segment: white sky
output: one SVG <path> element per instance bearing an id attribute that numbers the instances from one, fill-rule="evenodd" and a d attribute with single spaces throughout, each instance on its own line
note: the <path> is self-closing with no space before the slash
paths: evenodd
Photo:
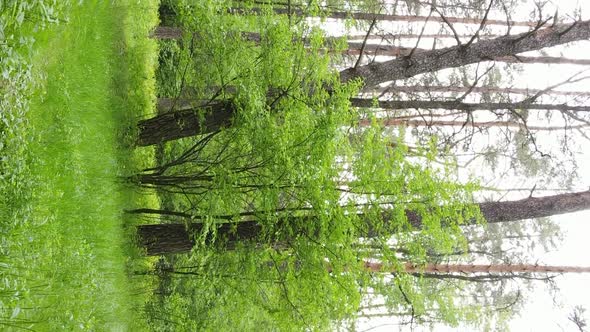
<path id="1" fill-rule="evenodd" d="M 560 290 L 555 299 L 549 294 L 544 286 L 539 283 L 534 293 L 528 294 L 527 304 L 523 309 L 520 316 L 510 323 L 511 331 L 576 331 L 577 327 L 566 319 L 574 306 L 581 305 L 587 308 L 585 318 L 590 325 L 590 274 L 570 274 L 558 277 L 557 284 Z M 550 265 L 563 265 L 590 266 L 590 243 L 588 235 L 590 231 L 590 211 L 568 214 L 551 218 L 559 224 L 564 234 L 564 239 L 557 251 L 538 256 L 539 262 Z M 580 66 L 565 66 L 536 65 L 525 66 L 526 70 L 522 80 L 531 88 L 549 86 L 556 82 L 568 78 L 566 72 L 581 70 Z M 584 190 L 590 187 L 590 150 L 584 147 L 579 159 L 580 167 L 580 178 L 576 190 Z M 552 55 L 558 55 L 562 52 L 564 56 L 572 58 L 588 58 L 590 54 L 590 42 L 581 42 L 565 49 L 556 47 L 551 50 Z M 560 13 L 571 13 L 574 8 L 582 8 L 582 19 L 588 19 L 590 12 L 590 1 L 577 1 L 554 1 L 560 7 Z M 590 82 L 585 81 L 577 86 L 567 87 L 572 90 L 590 91 Z M 586 141 L 584 146 L 590 146 L 590 142 Z"/>
<path id="2" fill-rule="evenodd" d="M 590 325 L 590 274 L 570 274 L 557 278 L 557 284 L 560 290 L 555 298 L 547 292 L 546 287 L 540 282 L 533 293 L 526 293 L 527 303 L 521 312 L 520 316 L 510 322 L 511 331 L 577 331 L 577 327 L 566 319 L 575 305 L 581 305 L 587 308 L 586 319 Z M 545 254 L 541 254 L 537 257 L 539 263 L 550 265 L 563 265 L 590 266 L 590 211 L 557 216 L 552 219 L 560 225 L 565 238 L 558 250 Z M 514 84 L 518 87 L 544 88 L 563 80 L 576 71 L 585 68 L 578 66 L 527 65 L 521 80 L 522 84 Z M 580 165 L 579 173 L 580 177 L 574 191 L 580 191 L 590 188 L 590 148 L 590 141 L 585 141 L 582 146 L 578 161 Z M 559 6 L 559 12 L 560 16 L 572 13 L 574 8 L 582 8 L 582 19 L 590 19 L 590 0 L 555 0 L 551 3 Z M 554 56 L 562 55 L 571 58 L 590 58 L 590 42 L 586 41 L 567 48 L 559 47 L 551 49 L 550 54 Z M 374 319 L 367 325 L 359 326 L 359 331 L 394 321 L 393 319 Z M 564 89 L 573 90 L 590 91 L 590 81 L 586 81 L 576 86 L 571 86 Z M 394 331 L 398 329 L 397 324 L 371 329 L 371 331 Z M 528 15 L 528 11 L 522 11 L 513 16 L 513 20 L 526 20 L 526 16 L 519 18 L 517 14 Z M 446 327 L 437 326 L 434 331 L 454 331 Z M 526 1 L 528 10 L 532 9 L 532 1 Z M 547 9 L 545 15 L 552 15 L 555 10 Z"/>

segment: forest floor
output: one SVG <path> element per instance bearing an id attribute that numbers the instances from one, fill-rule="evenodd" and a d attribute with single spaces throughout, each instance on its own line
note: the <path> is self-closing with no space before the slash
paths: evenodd
<path id="1" fill-rule="evenodd" d="M 0 330 L 15 330 L 144 330 L 143 320 L 138 317 L 147 285 L 129 281 L 130 273 L 145 263 L 133 243 L 134 220 L 123 214 L 126 208 L 158 204 L 156 197 L 138 193 L 122 179 L 153 160 L 153 151 L 149 149 L 134 150 L 132 130 L 138 118 L 152 111 L 154 100 L 154 70 L 157 59 L 157 44 L 146 37 L 157 22 L 157 1 L 123 1 L 60 2 L 57 9 L 16 1 L 19 6 L 0 8 L 0 21 L 4 21 L 4 32 L 9 39 L 1 48 L 0 111 L 2 122 L 0 136 L 0 209 L 2 216 L 0 239 Z"/>

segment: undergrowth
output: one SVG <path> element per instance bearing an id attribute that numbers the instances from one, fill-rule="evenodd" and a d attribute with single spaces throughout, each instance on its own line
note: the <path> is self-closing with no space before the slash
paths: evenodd
<path id="1" fill-rule="evenodd" d="M 138 314 L 143 302 L 141 283 L 129 283 L 128 271 L 135 264 L 146 264 L 138 256 L 130 235 L 134 221 L 124 216 L 123 211 L 127 206 L 158 204 L 154 196 L 138 195 L 120 179 L 147 165 L 154 156 L 151 150 L 132 151 L 130 130 L 136 120 L 153 107 L 153 75 L 156 45 L 147 38 L 149 31 L 157 22 L 157 1 L 78 2 L 60 1 L 18 1 L 0 2 L 0 109 L 1 124 L 0 145 L 0 210 L 2 214 L 0 255 L 0 327 L 10 330 L 136 330 L 145 328 Z"/>

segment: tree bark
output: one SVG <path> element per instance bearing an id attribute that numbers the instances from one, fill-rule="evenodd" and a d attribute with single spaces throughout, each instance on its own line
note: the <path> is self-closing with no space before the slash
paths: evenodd
<path id="1" fill-rule="evenodd" d="M 367 39 L 387 39 L 391 38 L 404 39 L 454 39 L 455 35 L 436 33 L 438 34 L 426 34 L 396 33 L 397 34 L 385 35 L 369 35 Z M 184 31 L 181 27 L 165 26 L 157 26 L 150 35 L 150 38 L 159 39 L 169 39 L 176 40 L 181 39 Z M 325 38 L 328 41 L 344 38 L 348 40 L 355 40 L 359 39 L 364 40 L 367 34 L 358 34 L 356 35 L 347 35 L 336 37 L 329 36 Z M 259 43 L 261 39 L 260 34 L 249 32 L 242 32 L 243 39 Z M 497 34 L 486 34 L 479 37 L 482 38 L 495 38 L 501 36 Z M 472 36 L 468 34 L 463 34 L 458 37 L 469 40 Z"/>
<path id="2" fill-rule="evenodd" d="M 182 38 L 183 31 L 181 28 L 168 26 L 157 26 L 152 32 L 149 37 L 152 38 L 164 40 L 177 40 Z"/>
<path id="3" fill-rule="evenodd" d="M 471 92 L 469 93 L 490 94 L 494 93 L 501 94 L 510 94 L 533 95 L 540 93 L 545 95 L 564 96 L 577 96 L 590 97 L 590 92 L 586 91 L 562 91 L 554 90 L 544 91 L 540 89 L 517 88 L 513 87 L 502 88 L 502 87 L 477 86 L 473 87 L 465 86 L 423 86 L 414 85 L 410 86 L 402 86 L 380 87 L 371 91 L 378 95 L 389 92 L 395 93 L 397 92 L 410 93 L 430 93 L 434 92 L 461 93 Z"/>
<path id="4" fill-rule="evenodd" d="M 384 109 L 398 110 L 403 109 L 440 109 L 470 111 L 483 110 L 517 109 L 559 111 L 590 112 L 590 106 L 572 106 L 565 104 L 547 104 L 525 103 L 507 103 L 503 102 L 495 103 L 469 103 L 457 101 L 419 100 L 396 100 L 384 101 L 380 100 L 376 101 L 366 98 L 352 98 L 351 101 L 352 106 L 356 107 L 369 108 L 376 107 Z"/>
<path id="5" fill-rule="evenodd" d="M 577 129 L 588 128 L 590 125 L 586 124 L 582 125 L 566 126 L 538 126 L 526 125 L 525 123 L 514 121 L 493 121 L 479 122 L 466 120 L 464 121 L 427 120 L 422 120 L 394 119 L 386 118 L 383 123 L 386 126 L 400 126 L 400 125 L 412 127 L 462 127 L 485 128 L 519 128 L 534 131 L 553 131 Z M 360 126 L 371 126 L 371 120 L 361 120 L 359 123 Z"/>
<path id="6" fill-rule="evenodd" d="M 506 56 L 491 57 L 484 61 L 492 61 L 510 63 L 537 64 L 557 64 L 590 65 L 590 59 L 578 59 L 561 57 L 543 56 L 524 56 L 510 55 Z M 366 44 L 363 54 L 366 55 L 374 55 L 396 57 L 401 57 L 409 55 L 413 48 L 390 45 Z M 352 56 L 360 54 L 360 48 L 362 44 L 357 42 L 349 42 L 348 44 L 349 48 L 343 52 L 343 54 Z M 414 54 L 429 52 L 433 50 L 418 48 L 414 50 Z"/>
<path id="7" fill-rule="evenodd" d="M 139 136 L 137 144 L 141 146 L 153 145 L 158 143 L 182 138 L 204 133 L 214 132 L 230 125 L 235 115 L 235 107 L 233 103 L 229 101 L 218 101 L 208 106 L 198 109 L 188 109 L 160 114 L 152 118 L 144 120 L 138 122 Z"/>
<path id="8" fill-rule="evenodd" d="M 191 108 L 191 102 L 183 99 L 178 102 L 176 106 L 170 99 L 159 100 L 158 109 L 166 113 L 138 122 L 139 132 L 138 146 L 145 146 L 205 133 L 210 133 L 231 125 L 236 112 L 235 106 L 230 102 L 218 102 L 213 105 L 207 106 L 204 117 L 199 115 L 199 109 Z M 442 109 L 467 111 L 509 109 L 522 109 L 553 110 L 563 112 L 590 112 L 590 106 L 572 106 L 565 104 L 504 103 L 469 103 L 454 101 L 430 101 L 416 100 L 400 101 L 396 100 L 390 101 L 376 101 L 365 98 L 351 98 L 351 104 L 355 107 L 371 108 L 375 106 L 385 109 Z M 385 125 L 398 125 L 402 122 L 409 124 L 408 120 L 401 120 L 391 119 L 386 121 Z"/>
<path id="9" fill-rule="evenodd" d="M 539 64 L 562 64 L 583 65 L 587 66 L 590 65 L 590 59 L 577 59 L 561 57 L 541 56 L 512 56 L 496 57 L 494 61 L 513 63 Z"/>
<path id="10" fill-rule="evenodd" d="M 195 244 L 193 233 L 194 234 L 201 232 L 203 227 L 203 223 L 192 223 L 187 225 L 183 224 L 174 223 L 172 224 L 155 224 L 138 226 L 137 231 L 139 243 L 146 251 L 146 255 L 157 255 L 189 252 Z M 217 226 L 217 236 L 225 240 L 225 244 L 227 248 L 233 248 L 238 241 L 248 241 L 256 238 L 262 233 L 262 226 L 254 222 L 243 222 L 239 223 L 224 223 Z M 212 243 L 213 239 L 209 237 L 205 239 L 205 243 Z"/>
<path id="11" fill-rule="evenodd" d="M 497 57 L 504 57 L 535 50 L 590 38 L 590 21 L 582 21 L 567 25 L 558 25 L 515 35 L 505 36 L 493 39 L 475 42 L 468 46 L 461 45 L 413 54 L 411 58 L 401 58 L 379 63 L 373 63 L 355 68 L 350 68 L 340 72 L 340 78 L 343 83 L 355 79 L 362 79 L 366 87 L 371 87 L 381 83 L 412 77 L 427 72 L 432 72 L 447 68 L 453 68 L 483 61 L 490 61 Z"/>
<path id="12" fill-rule="evenodd" d="M 489 264 L 485 265 L 469 264 L 437 264 L 429 263 L 425 265 L 421 265 L 410 263 L 405 263 L 403 267 L 403 272 L 408 273 L 427 273 L 442 274 L 461 273 L 465 274 L 482 273 L 496 273 L 500 274 L 505 273 L 590 273 L 590 267 L 568 266 L 556 266 L 529 264 Z M 377 272 L 385 272 L 383 264 L 379 263 L 365 262 L 363 264 L 368 271 Z M 386 272 L 397 272 L 391 269 Z"/>
<path id="13" fill-rule="evenodd" d="M 590 60 L 586 59 L 577 59 L 560 57 L 542 56 L 537 57 L 531 56 L 513 56 L 495 57 L 493 61 L 512 63 L 524 63 L 531 64 L 535 63 L 542 64 L 562 64 L 585 65 L 590 65 Z M 398 57 L 407 55 L 411 52 L 413 48 L 389 45 L 384 45 L 366 44 L 363 53 L 369 55 L 377 55 Z M 167 39 L 177 40 L 182 38 L 183 31 L 181 27 L 159 26 L 150 34 L 151 38 L 166 40 Z M 344 51 L 344 54 L 351 55 L 359 55 L 362 43 L 354 42 L 348 42 L 348 49 Z M 242 32 L 242 38 L 256 43 L 260 43 L 261 37 L 259 33 L 246 32 Z M 421 38 L 455 38 L 451 35 L 430 34 L 425 34 Z M 419 35 L 411 34 L 398 34 L 393 36 L 399 38 L 419 38 Z M 353 35 L 347 37 L 350 39 L 364 39 L 366 35 Z M 418 53 L 426 52 L 430 50 L 417 48 L 414 52 Z M 340 39 L 340 37 L 327 37 L 327 41 Z M 497 37 L 497 35 L 487 35 L 488 38 Z M 370 36 L 369 39 L 374 38 L 382 38 L 379 36 Z M 469 35 L 461 36 L 467 38 L 472 37 Z"/>
<path id="14" fill-rule="evenodd" d="M 444 33 L 425 33 L 421 35 L 414 33 L 391 33 L 385 34 L 369 35 L 368 40 L 377 39 L 381 40 L 386 39 L 455 39 L 455 35 Z M 349 40 L 364 40 L 366 36 L 366 32 L 365 34 L 345 35 L 344 37 Z M 479 38 L 486 38 L 486 39 L 499 37 L 499 34 L 488 33 L 479 36 Z M 469 34 L 461 34 L 457 37 L 468 40 L 473 36 Z"/>
<path id="15" fill-rule="evenodd" d="M 445 20 L 441 17 L 437 16 L 403 15 L 399 15 L 375 13 L 336 11 L 327 11 L 324 17 L 334 19 L 353 19 L 357 20 L 399 22 L 423 22 L 427 21 L 444 23 L 446 18 L 447 23 L 466 24 L 481 24 L 482 19 L 478 18 L 450 17 L 445 16 Z M 489 19 L 484 22 L 488 25 L 506 25 L 526 27 L 533 27 L 537 25 L 537 22 L 523 21 L 514 21 Z M 283 8 L 274 8 L 273 11 L 278 14 L 314 17 L 309 15 L 305 10 L 298 8 L 293 8 L 289 9 Z M 263 12 L 260 8 L 245 9 L 239 8 L 230 8 L 229 11 L 233 13 L 246 14 Z"/>
<path id="16" fill-rule="evenodd" d="M 495 202 L 487 202 L 478 204 L 480 210 L 487 223 L 494 223 L 515 221 L 545 217 L 590 209 L 590 191 L 570 193 L 541 197 L 531 197 L 515 201 Z M 155 255 L 190 251 L 194 243 L 190 234 L 203 228 L 201 223 L 191 223 L 186 226 L 185 224 L 171 223 L 173 224 L 145 225 L 138 226 L 139 242 L 141 246 L 145 248 L 148 255 Z M 244 222 L 220 224 L 217 232 L 218 236 L 226 237 L 230 243 L 234 241 L 256 239 L 262 231 L 262 226 L 254 221 L 244 221 Z M 410 223 L 418 229 L 422 227 L 421 217 L 413 211 L 406 211 L 406 215 Z M 391 222 L 392 217 L 388 211 L 383 211 L 382 216 L 385 222 Z M 373 231 L 369 230 L 368 237 L 380 235 Z M 153 210 L 155 214 L 165 215 L 164 213 Z M 467 222 L 475 224 L 476 220 L 472 220 Z M 285 223 L 291 222 L 285 219 Z"/>
<path id="17" fill-rule="evenodd" d="M 555 215 L 570 213 L 590 209 L 590 191 L 582 191 L 584 192 L 569 193 L 540 197 L 531 197 L 514 201 L 480 203 L 479 208 L 482 214 L 488 223 L 495 223 L 547 217 Z"/>

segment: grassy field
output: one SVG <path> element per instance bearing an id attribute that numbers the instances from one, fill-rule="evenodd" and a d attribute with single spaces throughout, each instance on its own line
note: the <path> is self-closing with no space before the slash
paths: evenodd
<path id="1" fill-rule="evenodd" d="M 155 197 L 138 193 L 121 179 L 153 160 L 151 149 L 133 150 L 133 127 L 137 119 L 153 108 L 153 74 L 157 53 L 156 43 L 147 38 L 150 28 L 157 24 L 157 1 L 122 1 L 63 2 L 49 12 L 47 8 L 23 7 L 17 1 L 1 9 L 5 20 L 11 19 L 17 23 L 3 27 L 18 33 L 5 53 L 13 54 L 18 61 L 2 63 L 2 68 L 9 70 L 0 84 L 3 129 L 0 143 L 1 163 L 2 226 L 0 260 L 0 329 L 67 330 L 143 330 L 143 319 L 138 319 L 143 303 L 142 284 L 130 282 L 129 271 L 146 262 L 140 258 L 133 245 L 133 220 L 124 215 L 124 208 L 157 204 Z M 22 43 L 16 38 L 35 38 Z"/>

